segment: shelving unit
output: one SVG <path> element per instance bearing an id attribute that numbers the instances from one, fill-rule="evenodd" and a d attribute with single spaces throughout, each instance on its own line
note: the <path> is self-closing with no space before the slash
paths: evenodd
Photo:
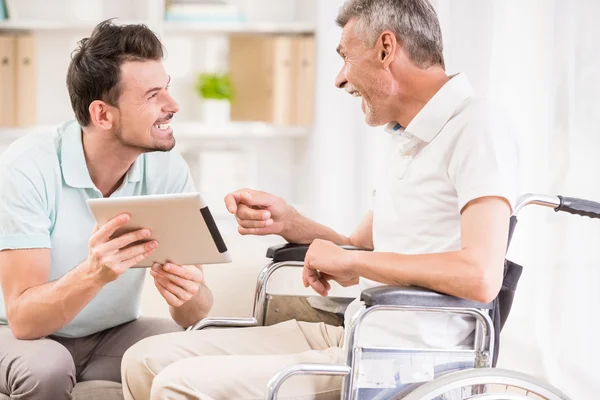
<path id="1" fill-rule="evenodd" d="M 181 34 L 190 33 L 225 34 L 233 33 L 264 34 L 311 34 L 315 32 L 314 24 L 307 22 L 281 23 L 274 22 L 234 23 L 188 22 L 159 21 L 163 33 L 173 33 Z M 86 33 L 92 30 L 96 23 L 71 21 L 51 20 L 19 20 L 15 21 L 7 20 L 0 20 L 0 31 L 55 32 L 79 32 Z M 128 24 L 139 23 L 148 24 L 153 21 L 141 20 L 121 20 L 117 19 L 114 23 L 123 24 Z"/>
<path id="2" fill-rule="evenodd" d="M 257 122 L 204 123 L 198 117 L 197 109 L 200 101 L 193 88 L 196 75 L 204 69 L 222 67 L 228 51 L 227 44 L 228 34 L 256 34 L 311 35 L 315 33 L 315 0 L 232 0 L 253 10 L 245 23 L 163 21 L 165 0 L 102 0 L 103 13 L 93 20 L 78 20 L 71 11 L 76 0 L 53 0 L 53 8 L 47 8 L 47 0 L 20 0 L 16 3 L 20 7 L 18 19 L 0 21 L 0 33 L 32 34 L 36 37 L 39 71 L 37 75 L 37 126 L 0 128 L 0 152 L 11 142 L 29 133 L 52 133 L 58 124 L 73 116 L 64 81 L 70 55 L 78 40 L 87 36 L 98 22 L 113 17 L 116 24 L 144 23 L 156 32 L 168 50 L 165 66 L 173 81 L 171 92 L 181 107 L 172 124 L 178 146 L 194 170 L 202 153 L 211 149 L 239 151 L 240 157 L 248 158 L 252 163 L 245 166 L 257 180 L 244 183 L 275 192 L 295 203 L 306 201 L 297 195 L 306 191 L 301 185 L 303 179 L 297 175 L 304 158 L 305 144 L 312 131 L 312 126 L 288 126 Z M 288 6 L 293 7 L 280 18 L 272 13 Z M 193 171 L 194 177 L 203 176 L 198 171 Z M 265 11 L 265 16 L 256 14 Z"/>

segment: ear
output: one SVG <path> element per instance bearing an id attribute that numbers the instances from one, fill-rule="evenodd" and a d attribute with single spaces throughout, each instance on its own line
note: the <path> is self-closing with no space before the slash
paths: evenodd
<path id="1" fill-rule="evenodd" d="M 91 103 L 89 107 L 89 111 L 92 123 L 97 126 L 101 128 L 106 130 L 111 129 L 114 122 L 115 115 L 114 115 L 112 107 L 103 101 L 99 100 L 96 100 Z"/>
<path id="2" fill-rule="evenodd" d="M 396 37 L 393 32 L 389 31 L 385 31 L 381 34 L 377 44 L 377 50 L 379 59 L 383 64 L 384 68 L 388 68 L 396 56 L 396 52 L 398 47 L 398 43 Z"/>

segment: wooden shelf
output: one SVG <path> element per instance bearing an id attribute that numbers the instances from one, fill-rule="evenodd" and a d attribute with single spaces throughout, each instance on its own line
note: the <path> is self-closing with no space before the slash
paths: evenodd
<path id="1" fill-rule="evenodd" d="M 188 22 L 183 22 L 165 21 L 163 25 L 165 33 L 174 32 L 222 33 L 265 33 L 311 34 L 315 32 L 315 28 L 313 24 L 302 22 L 274 23 L 232 23 Z"/>
<path id="2" fill-rule="evenodd" d="M 289 137 L 299 137 L 307 135 L 310 128 L 306 127 L 286 126 L 278 126 L 266 123 L 256 122 L 232 122 L 218 125 L 192 121 L 184 122 L 177 122 L 173 121 L 172 125 L 176 138 L 187 139 L 199 139 L 204 138 L 219 139 L 242 138 L 266 138 Z"/>
<path id="3" fill-rule="evenodd" d="M 210 139 L 221 139 L 225 140 L 238 139 L 271 138 L 286 138 L 301 137 L 307 135 L 310 131 L 310 127 L 292 126 L 278 126 L 270 124 L 257 122 L 233 122 L 222 124 L 208 124 L 200 122 L 190 121 L 175 122 L 175 120 L 172 125 L 176 139 L 180 139 L 184 141 Z M 9 142 L 17 139 L 25 135 L 33 133 L 52 134 L 56 129 L 57 125 L 42 125 L 44 126 L 5 128 L 0 128 L 0 142 Z"/>
<path id="4" fill-rule="evenodd" d="M 55 20 L 0 20 L 0 30 L 19 31 L 90 31 L 98 24 L 94 22 L 83 22 L 64 20 L 65 21 Z M 147 23 L 147 21 L 121 20 L 115 18 L 114 22 L 120 25 L 122 24 L 139 23 Z"/>
<path id="5" fill-rule="evenodd" d="M 315 30 L 313 24 L 302 22 L 276 23 L 250 23 L 186 22 L 162 21 L 162 29 L 166 33 L 254 33 L 263 33 L 272 34 L 276 33 L 301 34 L 312 34 Z M 0 23 L 0 30 L 17 31 L 90 31 L 96 26 L 96 22 L 58 21 L 27 20 L 2 20 Z M 161 22 L 128 20 L 123 20 L 115 19 L 115 23 L 121 24 L 140 23 L 144 23 L 154 28 L 158 26 Z"/>

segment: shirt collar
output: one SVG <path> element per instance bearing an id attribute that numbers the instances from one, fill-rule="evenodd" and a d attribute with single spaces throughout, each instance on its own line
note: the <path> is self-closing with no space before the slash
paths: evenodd
<path id="1" fill-rule="evenodd" d="M 406 128 L 402 127 L 398 122 L 392 122 L 387 125 L 385 129 L 389 134 L 403 134 L 407 133 L 416 137 L 425 142 L 429 142 L 433 140 L 451 118 L 458 107 L 466 100 L 474 95 L 473 89 L 464 73 L 460 73 L 449 77 L 449 81 L 432 97 L 413 119 Z"/>
<path id="2" fill-rule="evenodd" d="M 67 185 L 76 188 L 96 188 L 89 174 L 83 148 L 82 135 L 82 131 L 80 125 L 75 121 L 70 121 L 61 127 L 63 131 L 61 137 L 61 167 L 63 176 Z M 141 179 L 142 160 L 140 155 L 127 172 L 125 179 L 128 182 L 139 182 Z"/>

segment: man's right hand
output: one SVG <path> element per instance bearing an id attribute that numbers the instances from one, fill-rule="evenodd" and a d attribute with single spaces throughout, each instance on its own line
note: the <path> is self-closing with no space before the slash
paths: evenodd
<path id="1" fill-rule="evenodd" d="M 116 217 L 109 221 L 99 229 L 97 225 L 89 241 L 89 252 L 88 263 L 89 271 L 99 279 L 102 283 L 107 283 L 115 280 L 130 268 L 151 255 L 156 249 L 159 244 L 155 241 L 150 241 L 129 247 L 128 246 L 135 242 L 147 239 L 151 234 L 148 229 L 142 229 L 122 235 L 111 240 L 112 235 L 129 221 L 129 215 L 125 214 Z"/>
<path id="2" fill-rule="evenodd" d="M 284 199 L 268 193 L 247 189 L 242 189 L 229 194 L 225 198 L 225 204 L 229 212 L 235 215 L 239 225 L 238 230 L 241 235 L 267 235 L 274 234 L 283 235 L 286 230 L 291 228 L 296 211 Z"/>

